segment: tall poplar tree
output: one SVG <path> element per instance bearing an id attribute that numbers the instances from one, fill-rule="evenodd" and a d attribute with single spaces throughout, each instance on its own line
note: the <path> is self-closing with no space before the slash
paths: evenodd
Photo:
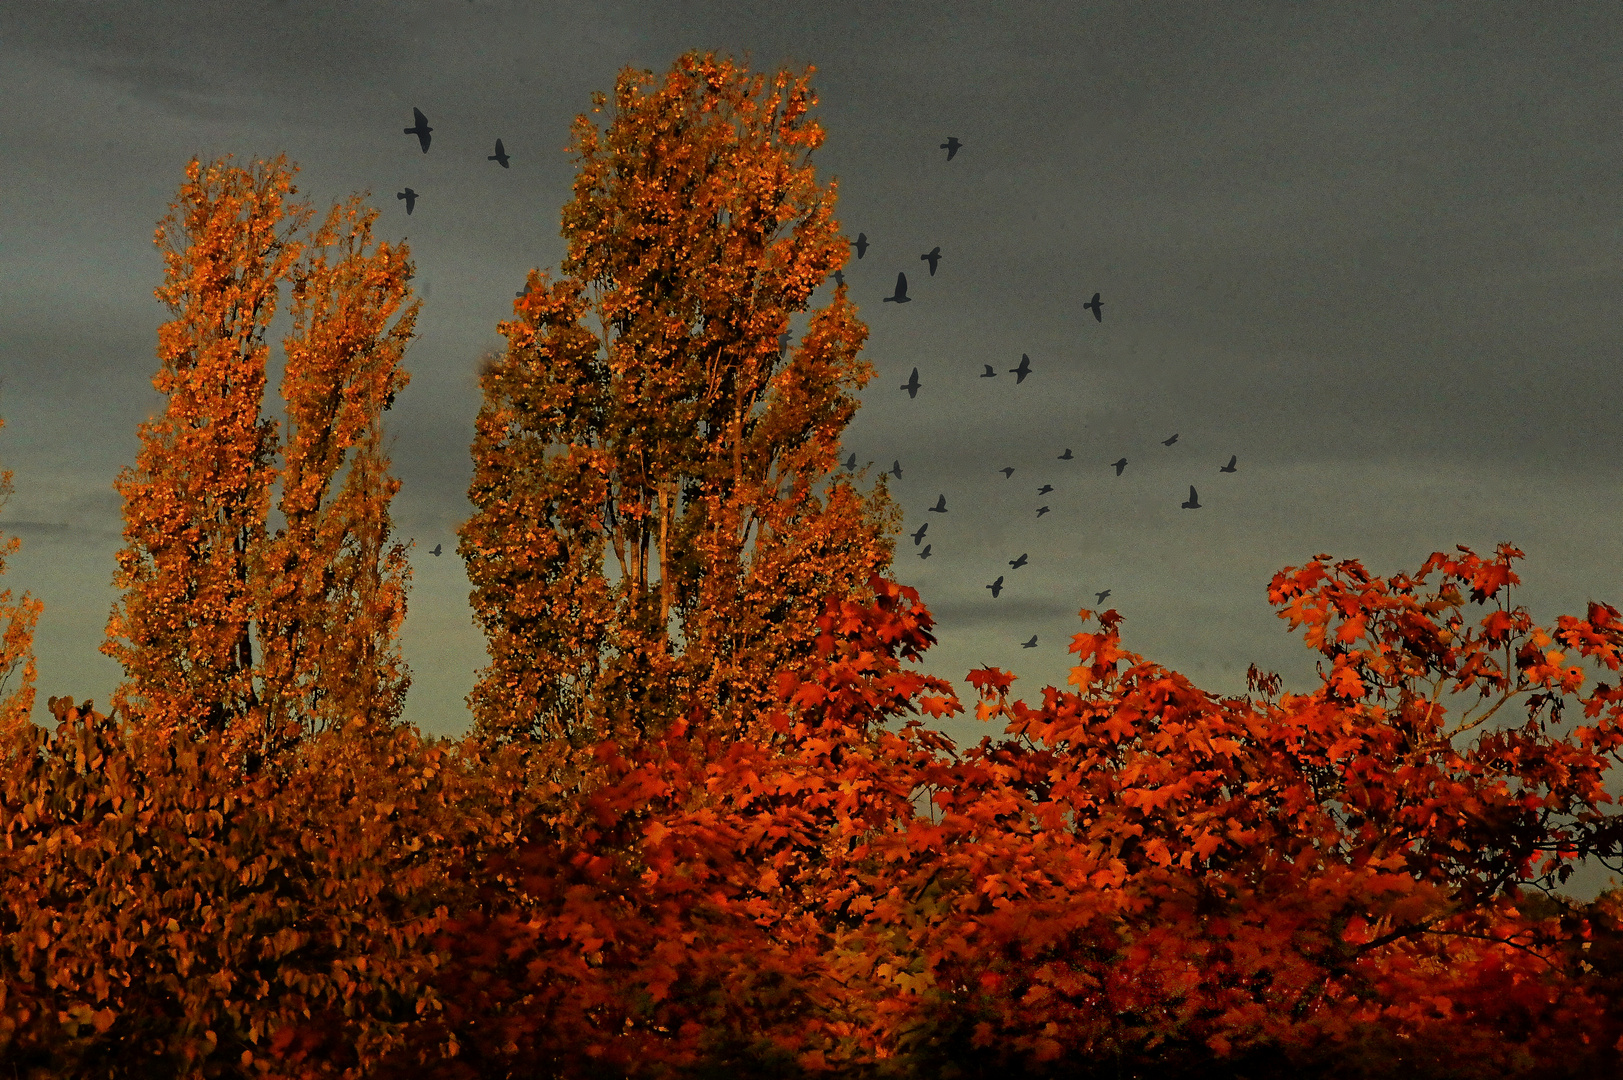
<path id="1" fill-rule="evenodd" d="M 405 300 L 412 271 L 405 245 L 369 248 L 375 211 L 361 211 L 359 196 L 333 209 L 315 236 L 297 236 L 312 216 L 308 204 L 292 203 L 294 167 L 280 157 L 245 170 L 224 162 L 189 162 L 186 183 L 154 237 L 166 260 L 166 281 L 155 293 L 176 317 L 160 328 L 156 388 L 167 399 L 163 414 L 141 426 L 139 459 L 115 483 L 124 499 L 125 537 L 114 585 L 124 590 L 111 615 L 102 649 L 126 671 L 114 703 L 160 733 L 186 724 L 195 732 L 226 734 L 247 753 L 269 754 L 311 731 L 360 719 L 385 722 L 398 715 L 407 679 L 394 638 L 404 613 L 404 548 L 389 542 L 388 502 L 396 489 L 381 447 L 381 410 L 407 379 L 398 366 L 418 309 L 414 302 L 391 328 L 385 325 Z M 284 455 L 276 421 L 262 416 L 268 331 L 283 282 L 292 284 L 295 332 L 284 340 L 288 437 Z M 281 529 L 267 528 L 273 486 L 280 480 Z"/>
<path id="2" fill-rule="evenodd" d="M 662 79 L 628 68 L 618 78 L 606 131 L 585 114 L 576 119 L 570 150 L 578 161 L 573 201 L 562 212 L 567 251 L 557 282 L 535 272 L 511 322 L 501 323 L 508 349 L 484 366 L 470 497 L 477 510 L 461 530 L 461 543 L 491 658 L 471 697 L 477 736 L 495 742 L 522 738 L 582 747 L 699 707 L 736 731 L 770 698 L 769 672 L 810 652 L 823 596 L 861 593 L 892 556 L 898 516 L 881 483 L 866 496 L 835 471 L 838 443 L 873 369 L 858 355 L 867 333 L 842 285 L 811 315 L 799 342 L 779 340 L 849 252 L 833 214 L 837 184 L 819 185 L 810 158 L 824 140 L 807 71 L 762 76 L 712 54 L 688 53 Z M 611 108 L 598 93 L 593 112 Z"/>

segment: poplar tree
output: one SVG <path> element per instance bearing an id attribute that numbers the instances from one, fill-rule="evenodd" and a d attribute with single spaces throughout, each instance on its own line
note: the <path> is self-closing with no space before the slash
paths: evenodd
<path id="1" fill-rule="evenodd" d="M 226 735 L 248 755 L 269 755 L 307 733 L 359 719 L 386 723 L 398 715 L 407 679 L 394 639 L 404 612 L 404 548 L 390 542 L 389 500 L 397 489 L 381 446 L 381 410 L 407 380 L 397 365 L 415 321 L 415 302 L 388 328 L 408 292 L 411 267 L 405 245 L 369 248 L 376 211 L 360 209 L 360 195 L 333 209 L 314 236 L 298 235 L 312 215 L 308 204 L 291 202 L 295 169 L 281 156 L 245 170 L 224 162 L 189 162 L 186 181 L 154 237 L 165 258 L 165 284 L 155 293 L 176 317 L 159 328 L 157 390 L 167 398 L 163 414 L 141 425 L 137 466 L 123 470 L 115 485 L 124 499 L 125 540 L 114 581 L 123 594 L 113 609 L 102 650 L 125 668 L 114 703 L 160 734 L 185 724 L 198 733 Z M 285 455 L 276 420 L 262 416 L 268 331 L 284 281 L 293 287 L 294 331 L 284 342 L 287 361 L 281 389 L 289 414 Z M 281 528 L 268 529 L 272 488 L 280 481 Z"/>
<path id="2" fill-rule="evenodd" d="M 841 284 L 826 305 L 810 310 L 811 296 L 848 257 L 834 214 L 837 183 L 819 184 L 810 158 L 823 141 L 808 69 L 763 76 L 712 54 L 688 53 L 658 82 L 650 71 L 622 70 L 612 100 L 595 94 L 593 113 L 613 109 L 606 131 L 587 115 L 577 116 L 569 149 L 578 160 L 574 196 L 561 215 L 567 250 L 557 281 L 534 271 L 512 321 L 500 324 L 508 348 L 483 367 L 470 498 L 477 510 L 459 531 L 476 615 L 486 632 L 491 660 L 470 697 L 477 737 L 493 742 L 525 739 L 581 748 L 605 738 L 629 738 L 696 706 L 736 732 L 772 697 L 767 673 L 810 653 L 822 600 L 828 594 L 859 595 L 892 555 L 898 517 L 881 483 L 866 496 L 835 470 L 838 443 L 873 368 L 858 355 L 867 333 Z M 799 341 L 787 338 L 792 314 L 810 311 Z"/>

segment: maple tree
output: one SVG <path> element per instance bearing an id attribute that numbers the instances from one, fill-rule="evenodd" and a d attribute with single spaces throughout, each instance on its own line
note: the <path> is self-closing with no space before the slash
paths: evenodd
<path id="1" fill-rule="evenodd" d="M 915 1028 L 912 1046 L 951 1046 L 957 1060 L 1026 1068 L 1114 1055 L 1164 1071 L 1211 1069 L 1214 1056 L 1249 1076 L 1335 1061 L 1355 1075 L 1358 1054 L 1432 1075 L 1583 1074 L 1623 1033 L 1605 998 L 1559 958 L 1578 923 L 1535 915 L 1517 890 L 1559 884 L 1578 855 L 1619 854 L 1618 817 L 1605 813 L 1605 780 L 1622 744 L 1623 690 L 1603 683 L 1578 701 L 1591 724 L 1565 725 L 1560 706 L 1583 680 L 1552 642 L 1617 671 L 1623 632 L 1616 608 L 1591 602 L 1586 619 L 1562 616 L 1550 635 L 1504 599 L 1520 552 L 1505 544 L 1492 559 L 1434 554 L 1416 576 L 1372 577 L 1355 560 L 1329 566 L 1328 556 L 1275 577 L 1269 597 L 1330 662 L 1313 694 L 1278 696 L 1279 680 L 1252 670 L 1253 699 L 1221 699 L 1121 648 L 1114 611 L 1075 640 L 1074 694 L 1047 689 L 1040 709 L 1006 699 L 1012 677 L 992 669 L 974 673 L 983 718 L 1007 717 L 1009 739 L 984 742 L 933 778 L 942 821 L 929 827 L 928 859 L 956 858 L 961 891 L 944 913 L 896 915 L 918 944 L 932 993 L 919 996 L 931 1023 Z M 1559 1062 L 1541 1061 L 1538 1046 L 1565 1030 L 1582 1031 L 1587 1049 Z M 1526 711 L 1520 723 L 1489 725 L 1487 720 L 1518 699 Z M 1467 601 L 1497 606 L 1473 626 L 1462 609 Z M 1456 713 L 1458 693 L 1481 702 Z"/>
<path id="2" fill-rule="evenodd" d="M 508 350 L 484 369 L 470 497 L 477 509 L 461 531 L 476 615 L 485 628 L 491 660 L 471 698 L 477 730 L 486 738 L 553 741 L 583 752 L 608 728 L 629 739 L 704 700 L 711 721 L 738 728 L 766 702 L 771 671 L 809 653 L 806 629 L 825 593 L 859 592 L 892 555 L 895 514 L 881 486 L 866 498 L 833 471 L 836 447 L 872 369 L 858 354 L 867 333 L 842 287 L 810 315 L 805 336 L 789 345 L 790 318 L 848 255 L 832 214 L 837 184 L 818 185 L 810 158 L 825 136 L 811 115 L 810 71 L 762 76 L 706 53 L 682 56 L 662 79 L 627 68 L 618 78 L 606 131 L 584 114 L 575 121 L 571 149 L 579 162 L 573 200 L 562 213 L 568 250 L 556 282 L 537 272 L 503 332 Z"/>
<path id="3" fill-rule="evenodd" d="M 983 719 L 1006 718 L 1006 734 L 959 754 L 914 715 L 947 716 L 958 708 L 948 686 L 899 665 L 928 647 L 930 619 L 914 592 L 875 578 L 872 604 L 830 597 L 817 627 L 816 657 L 775 681 L 781 705 L 749 737 L 718 742 L 684 720 L 630 750 L 606 739 L 594 751 L 608 767 L 588 799 L 542 799 L 524 842 L 487 864 L 478 912 L 451 918 L 437 940 L 451 957 L 431 1038 L 463 1047 L 465 1076 L 486 1075 L 521 1061 L 546 1062 L 559 1074 L 696 1068 L 836 1070 L 840 1075 L 1066 1075 L 1090 1060 L 1109 1073 L 1285 1075 L 1306 1068 L 1373 1077 L 1399 1067 L 1426 1076 L 1585 1075 L 1623 1039 L 1623 1014 L 1582 948 L 1594 915 L 1525 890 L 1558 883 L 1576 855 L 1619 852 L 1602 780 L 1619 748 L 1623 692 L 1602 684 L 1579 702 L 1593 723 L 1563 730 L 1555 701 L 1578 690 L 1578 677 L 1540 645 L 1558 641 L 1609 668 L 1618 664 L 1623 628 L 1614 609 L 1593 603 L 1585 619 L 1562 617 L 1550 639 L 1505 600 L 1515 549 L 1491 558 L 1435 555 L 1416 577 L 1373 578 L 1352 560 L 1328 568 L 1326 558 L 1276 577 L 1270 597 L 1331 661 L 1317 691 L 1279 696 L 1279 680 L 1252 670 L 1253 698 L 1219 698 L 1121 648 L 1115 612 L 1075 640 L 1074 694 L 1047 689 L 1040 709 L 1007 699 L 1013 677 L 991 668 L 972 673 Z M 1526 724 L 1470 727 L 1516 699 L 1526 704 Z M 1434 705 L 1460 688 L 1489 692 L 1474 713 Z M 1462 610 L 1468 595 L 1498 604 L 1473 628 Z M 1538 1048 L 1573 1031 L 1582 1034 L 1558 1061 Z M 922 791 L 934 812 L 914 812 Z"/>
<path id="4" fill-rule="evenodd" d="M 110 618 L 103 650 L 125 668 L 114 704 L 161 734 L 189 724 L 242 743 L 244 755 L 271 756 L 305 732 L 356 720 L 386 724 L 399 714 L 408 679 L 396 645 L 408 574 L 402 545 L 390 543 L 388 504 L 397 489 L 382 448 L 381 411 L 407 381 L 398 361 L 415 325 L 416 302 L 399 313 L 412 273 L 406 246 L 370 245 L 375 210 L 361 210 L 360 195 L 333 209 L 313 237 L 296 235 L 312 216 L 309 205 L 291 202 L 295 169 L 280 158 L 244 170 L 225 162 L 189 162 L 186 182 L 154 237 L 165 257 L 165 284 L 155 293 L 176 317 L 159 329 L 160 370 L 153 383 L 166 400 L 163 415 L 141 425 L 139 460 L 116 481 L 124 500 L 125 538 L 115 582 L 123 593 Z M 284 282 L 292 285 L 294 321 L 281 388 L 289 417 L 285 444 L 274 420 L 262 416 L 268 329 Z M 280 529 L 268 530 L 271 490 L 280 481 Z"/>

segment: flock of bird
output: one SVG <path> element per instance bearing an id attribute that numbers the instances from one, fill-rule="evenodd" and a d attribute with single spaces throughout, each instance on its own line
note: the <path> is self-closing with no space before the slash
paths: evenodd
<path id="1" fill-rule="evenodd" d="M 414 126 L 404 128 L 404 134 L 416 136 L 424 155 L 429 151 L 432 129 L 423 111 L 413 107 Z M 910 535 L 921 559 L 928 559 L 932 554 L 932 545 L 924 542 L 930 523 L 926 522 Z M 909 303 L 906 273 L 899 271 L 892 296 L 882 298 L 883 302 Z M 1034 372 L 1029 356 L 1023 353 L 1019 366 L 1008 370 L 1020 385 Z M 943 258 L 939 245 L 919 257 L 928 264 L 930 277 L 934 277 Z M 914 400 L 922 386 L 918 368 L 914 367 L 908 381 L 900 386 Z M 501 139 L 497 137 L 493 154 L 486 158 L 507 169 L 510 161 Z M 1097 322 L 1103 322 L 1101 294 L 1096 291 L 1082 308 L 1091 312 Z M 407 215 L 411 214 L 420 195 L 408 185 L 396 197 L 405 202 Z M 964 144 L 955 137 L 949 137 L 939 148 L 947 151 L 947 161 L 952 161 Z M 863 259 L 871 245 L 866 235 L 860 231 L 853 245 L 858 260 Z M 1195 486 L 1190 485 L 1188 499 L 1180 504 L 1185 510 L 1202 508 Z M 1000 575 L 985 587 L 996 600 L 1003 590 L 1006 575 Z M 942 492 L 934 506 L 927 508 L 927 512 L 947 514 L 946 495 Z M 1028 565 L 1028 552 L 1008 562 L 1011 572 Z M 1109 464 L 1120 477 L 1129 463 L 1125 456 Z M 1219 472 L 1232 473 L 1237 472 L 1237 456 L 1232 456 Z M 980 378 L 994 378 L 1000 373 L 990 364 L 985 364 Z M 896 460 L 887 472 L 899 479 L 903 476 L 900 461 Z M 853 473 L 858 463 L 853 452 L 842 466 Z M 790 336 L 786 331 L 779 339 L 780 354 L 788 348 Z M 1101 604 L 1112 594 L 1108 588 L 1096 594 L 1096 602 Z M 1175 433 L 1161 443 L 1170 448 L 1180 437 Z M 1072 450 L 1067 447 L 1057 460 L 1073 460 Z M 1035 634 L 1021 646 L 1035 649 L 1038 639 Z M 1051 511 L 1047 504 L 1035 508 L 1039 518 Z M 1055 489 L 1047 483 L 1037 490 L 1040 497 Z M 844 284 L 843 271 L 838 270 L 832 275 L 837 284 Z M 1015 470 L 1012 466 L 999 470 L 1008 480 Z M 442 545 L 436 544 L 429 554 L 436 556 L 442 555 Z M 524 296 L 522 288 L 515 296 Z"/>
<path id="2" fill-rule="evenodd" d="M 929 559 L 932 554 L 932 544 L 924 542 L 930 526 L 927 520 L 910 535 L 921 559 Z M 908 282 L 905 272 L 898 272 L 892 296 L 882 297 L 882 302 L 907 303 L 912 299 L 908 294 Z M 1022 353 L 1020 365 L 1007 371 L 1016 378 L 1017 386 L 1033 373 L 1030 357 Z M 940 245 L 919 256 L 928 265 L 930 276 L 934 277 L 943 258 Z M 899 386 L 914 400 L 923 386 L 918 368 L 914 367 L 907 382 Z M 1081 308 L 1091 312 L 1098 323 L 1103 321 L 1103 302 L 1098 291 Z M 863 259 L 871 245 L 865 233 L 859 232 L 853 246 L 858 260 Z M 1196 487 L 1190 484 L 1188 498 L 1181 503 L 1181 508 L 1195 510 L 1202 508 Z M 964 144 L 954 136 L 939 146 L 947 152 L 947 161 L 951 161 Z M 1006 575 L 1001 574 L 984 587 L 997 599 L 1005 587 Z M 945 493 L 939 495 L 935 505 L 925 509 L 930 513 L 948 513 Z M 1007 563 L 1011 572 L 1028 565 L 1029 553 L 1024 553 Z M 1109 464 L 1120 477 L 1130 462 L 1124 456 Z M 1237 472 L 1237 455 L 1231 455 L 1227 464 L 1219 467 L 1221 473 Z M 992 364 L 984 364 L 980 378 L 995 378 L 999 373 Z M 850 473 L 857 468 L 857 455 L 852 453 L 842 465 Z M 887 472 L 900 479 L 903 471 L 897 459 Z M 1109 588 L 1096 593 L 1096 603 L 1101 604 L 1112 594 Z M 1038 636 L 1034 634 L 1022 644 L 1023 648 L 1037 648 Z M 1054 491 L 1053 485 L 1045 484 L 1036 491 L 1040 497 Z M 1035 515 L 1040 518 L 1051 511 L 1047 504 L 1036 507 Z M 1074 460 L 1074 454 L 1067 447 L 1057 460 Z M 996 471 L 1002 472 L 1006 480 L 1012 478 L 1015 468 L 1007 467 Z M 1179 435 L 1175 433 L 1161 443 L 1169 447 L 1177 442 Z M 843 273 L 837 271 L 834 278 L 843 285 Z"/>
<path id="3" fill-rule="evenodd" d="M 413 107 L 414 125 L 404 129 L 402 133 L 416 136 L 424 154 L 428 153 L 431 141 L 431 133 L 434 129 L 430 126 L 424 113 L 420 109 Z M 510 167 L 510 158 L 505 151 L 502 140 L 498 137 L 495 142 L 495 153 L 486 158 L 497 163 L 505 169 Z M 422 196 L 407 185 L 403 191 L 397 193 L 397 199 L 405 202 L 408 216 L 413 212 L 416 200 Z"/>

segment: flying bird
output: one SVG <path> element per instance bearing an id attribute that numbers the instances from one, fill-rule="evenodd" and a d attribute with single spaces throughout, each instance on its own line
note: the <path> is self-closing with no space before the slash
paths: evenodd
<path id="1" fill-rule="evenodd" d="M 869 245 L 865 233 L 860 233 L 854 245 L 857 252 L 857 256 L 859 260 L 863 257 Z"/>
<path id="2" fill-rule="evenodd" d="M 1182 508 L 1196 509 L 1200 508 L 1195 487 L 1191 484 L 1190 489 L 1189 499 L 1181 504 Z"/>
<path id="3" fill-rule="evenodd" d="M 849 471 L 854 471 L 857 461 L 857 457 L 853 451 L 843 466 Z"/>
<path id="4" fill-rule="evenodd" d="M 929 263 L 931 276 L 935 275 L 938 264 L 941 258 L 940 247 L 936 246 L 931 251 L 920 256 L 921 260 Z"/>
<path id="5" fill-rule="evenodd" d="M 1004 579 L 1001 575 L 995 582 L 984 587 L 992 591 L 995 600 L 998 597 L 1002 588 Z"/>
<path id="6" fill-rule="evenodd" d="M 1023 553 L 1017 560 L 1013 560 L 1009 562 L 1011 569 L 1017 569 L 1022 567 L 1027 564 L 1028 553 Z"/>
<path id="7" fill-rule="evenodd" d="M 1096 594 L 1096 603 L 1102 604 L 1105 599 L 1111 594 L 1111 590 L 1107 589 Z"/>
<path id="8" fill-rule="evenodd" d="M 1071 449 L 1067 448 L 1064 453 L 1058 456 L 1058 460 L 1073 460 L 1073 455 Z"/>
<path id="9" fill-rule="evenodd" d="M 1012 477 L 1012 471 L 1015 471 L 1014 467 L 1006 467 L 997 471 L 1004 473 L 1006 480 Z"/>
<path id="10" fill-rule="evenodd" d="M 963 144 L 955 137 L 949 137 L 946 143 L 940 144 L 940 148 L 948 151 L 947 161 L 951 161 Z"/>
<path id="11" fill-rule="evenodd" d="M 784 356 L 787 350 L 791 335 L 789 331 L 786 331 L 778 337 L 778 352 L 780 359 Z"/>
<path id="12" fill-rule="evenodd" d="M 890 473 L 898 479 L 902 479 L 902 471 L 899 464 L 899 459 L 893 461 L 893 465 Z"/>
<path id="13" fill-rule="evenodd" d="M 992 365 L 986 364 L 984 366 L 984 373 L 979 377 L 986 378 L 993 377 L 997 374 Z"/>
<path id="14" fill-rule="evenodd" d="M 1029 356 L 1022 354 L 1022 361 L 1018 368 L 1009 370 L 1017 375 L 1017 385 L 1022 382 L 1024 378 L 1032 372 L 1030 365 Z"/>
<path id="15" fill-rule="evenodd" d="M 1096 292 L 1089 303 L 1083 305 L 1085 309 L 1093 310 L 1096 320 L 1102 323 L 1102 303 L 1100 298 L 1100 294 Z"/>
<path id="16" fill-rule="evenodd" d="M 1162 445 L 1167 446 L 1173 445 L 1177 440 L 1179 436 L 1176 433 L 1167 439 L 1162 441 Z"/>
<path id="17" fill-rule="evenodd" d="M 904 274 L 899 272 L 894 295 L 889 297 L 883 298 L 883 302 L 892 302 L 905 303 L 911 299 L 907 296 L 907 282 Z"/>
<path id="18" fill-rule="evenodd" d="M 931 554 L 931 545 L 926 544 L 920 553 L 919 557 L 922 559 L 927 559 Z"/>
<path id="19" fill-rule="evenodd" d="M 419 140 L 423 153 L 427 154 L 431 139 L 430 133 L 433 129 L 429 127 L 426 118 L 420 109 L 413 107 L 415 126 L 404 129 L 403 133 L 416 135 Z"/>
<path id="20" fill-rule="evenodd" d="M 1036 515 L 1039 517 L 1050 511 L 1050 508 L 1045 505 L 1036 509 Z"/>
<path id="21" fill-rule="evenodd" d="M 430 552 L 430 554 L 437 557 L 442 554 L 442 545 L 438 543 Z"/>
<path id="22" fill-rule="evenodd" d="M 918 369 L 915 367 L 912 372 L 909 382 L 900 386 L 899 389 L 903 389 L 909 391 L 910 398 L 916 398 L 916 394 L 921 385 L 918 376 Z"/>
<path id="23" fill-rule="evenodd" d="M 911 534 L 915 546 L 918 546 L 925 535 L 929 524 L 926 522 L 920 526 L 918 530 L 913 534 Z"/>
<path id="24" fill-rule="evenodd" d="M 408 187 L 402 192 L 397 193 L 397 199 L 405 200 L 408 216 L 412 213 L 413 208 L 418 195 L 412 188 Z"/>
<path id="25" fill-rule="evenodd" d="M 833 275 L 835 281 L 837 286 L 843 286 L 844 284 L 843 270 L 836 270 Z"/>
<path id="26" fill-rule="evenodd" d="M 1049 493 L 1053 491 L 1053 486 L 1044 484 L 1037 492 L 1040 495 Z"/>
<path id="27" fill-rule="evenodd" d="M 927 512 L 938 512 L 943 513 L 947 512 L 946 503 L 944 494 L 940 494 L 938 498 L 938 502 L 936 506 L 927 509 Z"/>
<path id="28" fill-rule="evenodd" d="M 495 145 L 495 154 L 487 157 L 487 160 L 497 161 L 504 169 L 509 168 L 509 157 L 506 153 L 503 146 L 502 140 L 498 138 Z"/>
<path id="29" fill-rule="evenodd" d="M 1027 642 L 1023 643 L 1022 648 L 1036 648 L 1038 637 L 1034 634 Z"/>
<path id="30" fill-rule="evenodd" d="M 1111 463 L 1116 470 L 1116 473 L 1119 477 L 1128 463 L 1127 459 L 1124 457 L 1118 460 L 1117 462 Z"/>
<path id="31" fill-rule="evenodd" d="M 1237 455 L 1231 455 L 1229 463 L 1225 466 L 1220 467 L 1220 472 L 1229 473 L 1236 472 Z"/>

